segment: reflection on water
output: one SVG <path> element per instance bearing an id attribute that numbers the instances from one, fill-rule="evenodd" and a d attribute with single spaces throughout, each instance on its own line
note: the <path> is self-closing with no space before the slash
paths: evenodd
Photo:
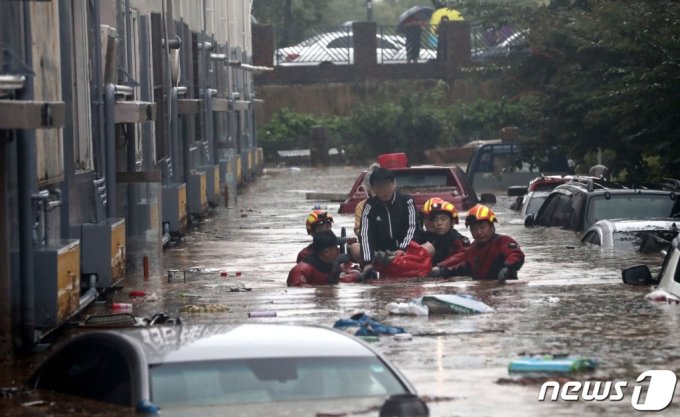
<path id="1" fill-rule="evenodd" d="M 527 256 L 519 281 L 500 287 L 493 283 L 421 281 L 386 285 L 345 284 L 332 288 L 287 288 L 284 283 L 298 251 L 310 241 L 304 226 L 305 216 L 316 202 L 304 200 L 306 191 L 348 192 L 359 170 L 345 167 L 327 169 L 270 170 L 242 192 L 235 209 L 220 208 L 187 237 L 184 244 L 165 251 L 165 269 L 199 268 L 203 273 L 190 275 L 186 282 L 168 283 L 165 274 L 148 281 L 129 279 L 125 288 L 158 293 L 160 301 L 135 304 L 135 313 L 148 317 L 159 310 L 175 315 L 183 304 L 220 303 L 229 306 L 228 313 L 181 315 L 185 323 L 221 323 L 262 322 L 309 324 L 331 326 L 336 319 L 367 310 L 390 324 L 404 327 L 415 336 L 409 342 L 385 338 L 372 345 L 400 368 L 422 395 L 447 399 L 430 403 L 431 416 L 586 415 L 631 414 L 629 397 L 618 403 L 541 403 L 536 400 L 541 385 L 496 384 L 499 379 L 508 377 L 507 364 L 522 353 L 566 353 L 596 358 L 601 364 L 592 377 L 601 379 L 622 378 L 633 383 L 640 372 L 649 369 L 670 369 L 680 373 L 680 339 L 677 335 L 680 319 L 680 307 L 652 304 L 642 299 L 647 289 L 621 285 L 621 268 L 641 263 L 660 265 L 661 257 L 626 252 L 606 251 L 581 245 L 578 234 L 554 229 L 524 228 L 520 218 L 509 209 L 513 199 L 500 194 L 495 209 L 500 221 L 496 231 L 516 238 Z M 498 313 L 475 316 L 408 317 L 386 316 L 382 308 L 389 302 L 440 293 L 471 294 L 496 309 Z M 336 214 L 339 203 L 319 203 L 334 214 L 336 233 L 344 226 L 352 234 L 353 216 Z M 249 319 L 247 313 L 254 310 L 276 310 L 277 317 Z M 680 393 L 676 393 L 675 403 L 661 414 L 677 415 Z M 231 292 L 238 284 L 251 288 L 253 292 Z M 456 228 L 467 236 L 471 234 L 460 225 Z M 107 312 L 103 307 L 95 307 L 91 312 Z M 124 291 L 116 297 L 128 301 Z M 221 270 L 229 273 L 227 278 L 220 277 Z"/>

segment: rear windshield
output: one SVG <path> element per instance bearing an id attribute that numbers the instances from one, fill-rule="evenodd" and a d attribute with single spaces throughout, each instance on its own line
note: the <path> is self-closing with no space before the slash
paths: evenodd
<path id="1" fill-rule="evenodd" d="M 208 404 L 217 405 L 276 402 L 281 401 L 334 399 L 379 396 L 388 396 L 407 393 L 406 389 L 392 371 L 378 357 L 325 357 L 321 358 L 270 358 L 172 363 L 152 366 L 150 370 L 150 380 L 152 401 L 162 407 Z"/>
<path id="2" fill-rule="evenodd" d="M 407 192 L 414 191 L 424 192 L 433 191 L 449 190 L 457 187 L 451 183 L 450 179 L 451 177 L 449 172 L 445 170 L 435 171 L 422 171 L 411 170 L 407 171 L 395 172 L 395 176 L 396 184 L 398 188 Z"/>
<path id="3" fill-rule="evenodd" d="M 633 218 L 657 218 L 670 217 L 678 213 L 677 199 L 673 200 L 667 195 L 659 194 L 655 195 L 645 194 L 612 194 L 610 199 L 605 199 L 604 196 L 594 196 L 591 200 L 588 209 L 587 218 L 591 224 L 602 219 Z"/>

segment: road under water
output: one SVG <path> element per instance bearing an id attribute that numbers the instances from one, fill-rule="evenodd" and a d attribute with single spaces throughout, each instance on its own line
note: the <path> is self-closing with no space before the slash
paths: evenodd
<path id="1" fill-rule="evenodd" d="M 432 416 L 517 416 L 629 415 L 635 413 L 630 402 L 632 388 L 622 401 L 539 402 L 537 398 L 542 381 L 508 374 L 508 363 L 523 354 L 567 354 L 597 359 L 600 364 L 595 372 L 573 376 L 573 380 L 626 380 L 631 388 L 640 373 L 652 369 L 670 369 L 680 374 L 680 307 L 647 302 L 643 297 L 649 289 L 622 285 L 621 268 L 641 263 L 660 266 L 661 256 L 644 256 L 632 251 L 605 251 L 580 243 L 578 234 L 562 230 L 524 227 L 521 218 L 509 209 L 512 198 L 500 196 L 494 208 L 500 221 L 496 231 L 516 238 L 526 255 L 526 262 L 519 274 L 520 280 L 502 286 L 465 280 L 416 280 L 395 284 L 344 284 L 329 288 L 286 288 L 286 278 L 298 251 L 310 242 L 303 225 L 307 214 L 316 202 L 334 213 L 336 234 L 344 226 L 352 235 L 354 216 L 337 214 L 338 204 L 305 200 L 305 192 L 348 192 L 358 172 L 357 168 L 337 167 L 326 169 L 271 169 L 242 191 L 235 208 L 218 208 L 176 246 L 165 250 L 163 269 L 191 270 L 184 280 L 169 282 L 166 273 L 144 281 L 138 271 L 124 282 L 125 289 L 113 295 L 114 301 L 131 302 L 127 295 L 131 289 L 157 295 L 157 302 L 134 302 L 134 314 L 149 317 L 158 311 L 180 316 L 184 323 L 233 323 L 254 322 L 321 325 L 331 327 L 336 320 L 364 310 L 387 324 L 404 327 L 414 337 L 407 341 L 384 336 L 371 345 L 399 367 L 428 403 Z M 496 309 L 496 313 L 470 316 L 449 315 L 425 317 L 388 316 L 383 307 L 391 301 L 404 301 L 427 294 L 470 294 Z M 227 312 L 193 314 L 180 312 L 185 304 L 219 303 L 229 307 Z M 20 380 L 34 366 L 35 358 L 14 365 L 13 380 Z M 673 404 L 659 415 L 678 415 L 680 393 L 676 392 Z M 276 311 L 276 317 L 248 318 L 248 311 Z M 103 314 L 111 311 L 105 306 L 93 306 L 87 314 Z M 247 292 L 232 291 L 240 286 L 252 289 Z M 3 386 L 17 382 L 4 377 Z M 49 414 L 62 414 L 58 405 Z M 470 237 L 463 225 L 456 228 Z M 86 408 L 81 415 L 93 415 Z"/>

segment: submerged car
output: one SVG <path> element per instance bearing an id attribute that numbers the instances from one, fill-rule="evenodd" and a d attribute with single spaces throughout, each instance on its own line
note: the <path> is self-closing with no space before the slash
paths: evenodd
<path id="1" fill-rule="evenodd" d="M 619 184 L 597 179 L 575 177 L 569 182 L 555 188 L 546 199 L 535 216 L 530 214 L 525 220 L 525 225 L 534 226 L 558 227 L 569 230 L 578 231 L 584 231 L 600 220 L 626 218 L 639 219 L 672 218 L 680 216 L 680 200 L 673 191 L 627 188 Z"/>
<path id="2" fill-rule="evenodd" d="M 517 197 L 516 201 L 511 205 L 511 209 L 520 213 L 524 219 L 529 214 L 536 214 L 547 197 L 554 188 L 571 180 L 574 176 L 546 176 L 542 175 L 534 179 L 529 183 L 528 187 L 518 186 L 508 188 L 508 195 L 526 194 Z"/>
<path id="3" fill-rule="evenodd" d="M 160 406 L 164 415 L 185 415 L 190 411 L 198 411 L 205 415 L 315 415 L 322 412 L 350 412 L 352 407 L 363 409 L 380 406 L 389 396 L 415 396 L 415 390 L 399 371 L 367 345 L 346 333 L 322 327 L 254 324 L 236 326 L 218 325 L 163 327 L 128 330 L 92 332 L 78 336 L 69 341 L 43 363 L 29 379 L 30 386 L 125 406 L 135 406 L 141 411 L 148 411 Z"/>
<path id="4" fill-rule="evenodd" d="M 397 190 L 412 196 L 419 211 L 425 202 L 431 198 L 437 197 L 454 204 L 458 211 L 465 211 L 479 202 L 476 194 L 463 171 L 457 166 L 424 166 L 389 168 L 394 171 Z M 354 213 L 357 204 L 368 197 L 368 193 L 364 185 L 364 181 L 367 171 L 363 171 L 356 179 L 345 201 L 340 205 L 339 213 Z"/>
<path id="5" fill-rule="evenodd" d="M 677 237 L 672 241 L 670 250 L 667 252 L 660 271 L 657 277 L 653 277 L 649 269 L 646 265 L 637 265 L 626 269 L 622 271 L 622 276 L 624 283 L 634 285 L 648 285 L 652 284 L 657 285 L 656 290 L 646 296 L 647 298 L 656 301 L 680 303 L 680 238 Z"/>
<path id="6" fill-rule="evenodd" d="M 466 173 L 476 192 L 487 191 L 495 191 L 501 189 L 506 189 L 511 186 L 525 185 L 539 174 L 552 175 L 568 175 L 570 170 L 566 156 L 556 149 L 550 149 L 542 155 L 540 163 L 536 163 L 526 159 L 522 145 L 511 143 L 502 143 L 498 144 L 484 144 L 475 149 L 468 162 Z"/>
<path id="7" fill-rule="evenodd" d="M 678 232 L 678 223 L 680 219 L 671 219 L 607 219 L 598 221 L 585 232 L 581 240 L 582 242 L 600 246 L 603 248 L 614 248 L 638 250 L 644 245 L 648 246 L 647 240 L 652 240 L 652 243 L 665 242 L 669 245 L 673 238 L 677 236 Z"/>

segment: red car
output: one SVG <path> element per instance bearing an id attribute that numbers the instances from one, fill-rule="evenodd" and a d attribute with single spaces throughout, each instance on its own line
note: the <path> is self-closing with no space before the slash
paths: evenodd
<path id="1" fill-rule="evenodd" d="M 463 170 L 455 166 L 406 166 L 391 168 L 395 172 L 397 190 L 413 197 L 419 211 L 423 205 L 429 198 L 438 197 L 454 204 L 458 211 L 466 211 L 473 206 L 478 203 L 478 198 L 467 177 Z M 346 200 L 340 205 L 339 212 L 353 214 L 357 204 L 368 197 L 363 181 L 367 171 L 363 171 L 356 180 Z"/>

